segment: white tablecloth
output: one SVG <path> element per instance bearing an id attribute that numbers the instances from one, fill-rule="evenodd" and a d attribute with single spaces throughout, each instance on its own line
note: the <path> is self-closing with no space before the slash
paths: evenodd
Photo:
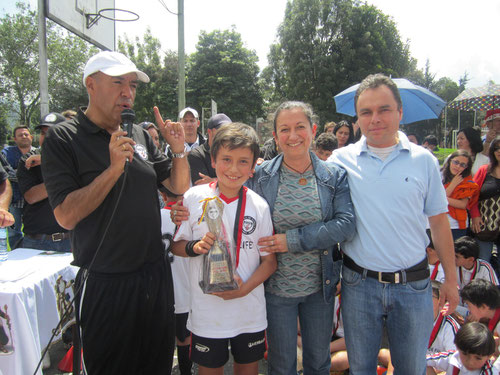
<path id="1" fill-rule="evenodd" d="M 78 268 L 70 265 L 74 257 L 69 253 L 56 253 L 30 249 L 17 249 L 10 252 L 8 261 L 0 263 L 0 330 L 3 329 L 9 340 L 0 352 L 0 375 L 29 375 L 33 374 L 41 356 L 41 352 L 47 345 L 53 330 L 58 324 L 60 316 L 59 310 L 73 298 L 73 291 L 71 287 L 64 289 L 75 278 Z M 42 375 L 41 367 L 37 374 Z"/>

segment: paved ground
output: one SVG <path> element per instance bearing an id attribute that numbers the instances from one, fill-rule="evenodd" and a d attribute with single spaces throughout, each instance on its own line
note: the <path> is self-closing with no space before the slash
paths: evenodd
<path id="1" fill-rule="evenodd" d="M 67 352 L 62 342 L 57 342 L 51 346 L 51 349 L 49 350 L 51 361 L 51 367 L 48 369 L 43 371 L 43 375 L 60 375 L 65 374 L 57 369 L 58 364 Z M 227 375 L 233 374 L 232 367 L 233 362 L 231 357 L 229 361 L 226 365 L 224 370 L 224 374 Z M 267 363 L 265 360 L 261 360 L 259 364 L 259 374 L 266 374 L 267 370 Z M 177 366 L 176 355 L 174 358 L 174 367 L 171 375 L 180 375 Z M 197 370 L 195 366 L 193 373 L 197 375 Z"/>

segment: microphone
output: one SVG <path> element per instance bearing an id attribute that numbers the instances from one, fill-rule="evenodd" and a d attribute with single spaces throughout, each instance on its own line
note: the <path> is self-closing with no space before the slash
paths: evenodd
<path id="1" fill-rule="evenodd" d="M 128 137 L 132 138 L 133 120 L 134 122 L 135 116 L 135 112 L 131 109 L 124 109 L 121 113 L 122 124 L 125 131 L 126 129 L 127 133 L 127 137 Z M 127 157 L 126 162 L 126 167 L 128 167 L 129 161 Z"/>
<path id="2" fill-rule="evenodd" d="M 121 113 L 121 118 L 123 127 L 127 132 L 127 137 L 133 138 L 132 137 L 132 131 L 133 123 L 135 119 L 135 112 L 131 109 L 124 109 Z"/>

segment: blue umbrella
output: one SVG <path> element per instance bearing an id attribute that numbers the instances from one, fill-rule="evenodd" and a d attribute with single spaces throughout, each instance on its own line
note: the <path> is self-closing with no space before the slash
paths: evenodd
<path id="1" fill-rule="evenodd" d="M 399 89 L 403 105 L 403 117 L 400 124 L 407 124 L 428 119 L 437 119 L 446 103 L 439 97 L 427 89 L 417 85 L 405 79 L 393 79 Z M 354 101 L 354 97 L 359 84 L 350 87 L 338 94 L 334 98 L 337 112 L 351 116 L 355 116 Z"/>

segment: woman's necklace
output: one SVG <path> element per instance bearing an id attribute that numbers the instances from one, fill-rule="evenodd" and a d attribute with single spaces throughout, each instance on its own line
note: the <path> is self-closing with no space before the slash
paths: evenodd
<path id="1" fill-rule="evenodd" d="M 309 168 L 312 164 L 312 160 L 310 163 L 302 172 L 294 168 L 289 165 L 283 160 L 283 162 L 288 168 L 297 173 L 301 175 L 301 177 L 298 182 L 299 184 L 299 185 L 303 186 L 307 184 L 307 179 L 302 176 Z"/>

